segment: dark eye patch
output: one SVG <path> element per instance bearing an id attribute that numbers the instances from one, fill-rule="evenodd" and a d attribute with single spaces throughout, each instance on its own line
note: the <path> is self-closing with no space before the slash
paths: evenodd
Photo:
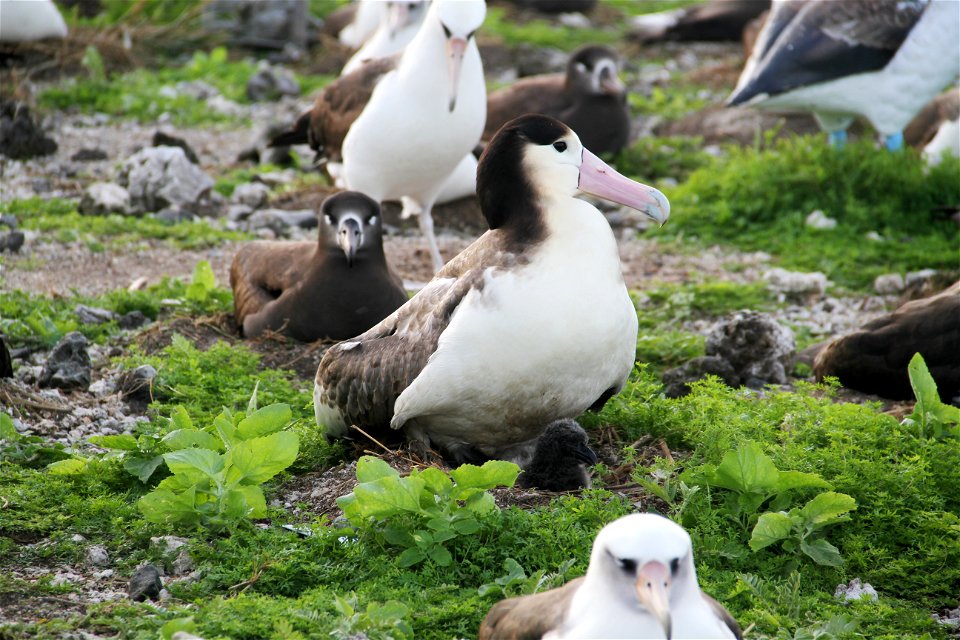
<path id="1" fill-rule="evenodd" d="M 628 573 L 633 574 L 636 572 L 637 564 L 635 560 L 627 558 L 622 559 L 618 559 L 617 561 L 621 569 Z"/>
<path id="2" fill-rule="evenodd" d="M 679 558 L 675 558 L 670 561 L 670 567 L 671 575 L 676 575 L 679 568 L 679 564 L 680 560 Z"/>
<path id="3" fill-rule="evenodd" d="M 567 143 L 564 141 L 560 140 L 553 143 L 553 147 L 559 152 L 564 152 L 567 148 Z"/>
<path id="4" fill-rule="evenodd" d="M 451 37 L 452 33 L 451 31 L 445 24 L 441 23 L 441 25 L 444 31 L 446 37 L 449 38 Z"/>

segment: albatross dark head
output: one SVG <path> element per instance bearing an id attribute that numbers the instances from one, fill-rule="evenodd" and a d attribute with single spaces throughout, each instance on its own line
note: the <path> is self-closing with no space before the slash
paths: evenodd
<path id="1" fill-rule="evenodd" d="M 368 255 L 383 255 L 382 240 L 381 213 L 379 203 L 359 192 L 347 191 L 329 196 L 321 205 L 321 220 L 320 243 L 325 250 L 341 250 L 349 266 Z"/>
<path id="2" fill-rule="evenodd" d="M 622 96 L 626 89 L 619 76 L 619 59 L 617 53 L 611 48 L 601 45 L 586 45 L 573 53 L 568 63 L 566 78 L 567 89 L 586 95 L 599 95 Z"/>
<path id="3" fill-rule="evenodd" d="M 616 172 L 583 146 L 575 133 L 561 122 L 548 116 L 529 114 L 514 119 L 503 125 L 485 149 L 479 161 L 477 172 L 477 191 L 482 212 L 491 229 L 504 228 L 518 243 L 537 242 L 545 232 L 544 223 L 545 207 L 561 205 L 564 198 L 571 198 L 578 194 L 588 194 L 633 208 L 646 214 L 662 225 L 669 216 L 670 206 L 665 196 L 656 189 L 633 181 Z"/>

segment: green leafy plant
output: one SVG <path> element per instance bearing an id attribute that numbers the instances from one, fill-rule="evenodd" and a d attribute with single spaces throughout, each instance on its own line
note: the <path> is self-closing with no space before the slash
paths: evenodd
<path id="1" fill-rule="evenodd" d="M 958 426 L 960 422 L 960 408 L 943 403 L 940 399 L 936 384 L 922 356 L 917 352 L 912 358 L 908 366 L 908 374 L 916 399 L 915 408 L 911 415 L 904 419 L 903 424 L 910 426 L 916 426 L 921 436 L 930 435 L 935 438 L 941 438 L 947 435 L 957 437 L 960 433 Z"/>
<path id="2" fill-rule="evenodd" d="M 4 412 L 0 410 L 0 463 L 10 463 L 32 468 L 38 468 L 69 457 L 62 444 L 48 441 L 38 436 L 29 436 L 21 434 L 17 431 L 10 416 Z"/>
<path id="3" fill-rule="evenodd" d="M 480 596 L 494 595 L 500 598 L 504 598 L 535 593 L 557 587 L 564 581 L 566 575 L 576 562 L 573 558 L 564 561 L 555 572 L 547 572 L 541 569 L 529 577 L 521 564 L 514 559 L 507 557 L 504 562 L 505 574 L 495 579 L 494 582 L 481 585 L 477 591 Z"/>
<path id="4" fill-rule="evenodd" d="M 701 470 L 702 478 L 708 485 L 730 490 L 725 504 L 729 515 L 739 521 L 747 528 L 761 507 L 768 503 L 775 510 L 758 515 L 748 544 L 755 552 L 780 541 L 787 552 L 803 552 L 818 564 L 839 566 L 842 562 L 838 549 L 824 539 L 816 539 L 815 535 L 824 527 L 851 519 L 846 514 L 857 507 L 852 496 L 831 491 L 819 494 L 800 508 L 785 509 L 792 501 L 792 491 L 813 488 L 830 488 L 829 484 L 816 474 L 778 470 L 770 457 L 765 454 L 757 443 L 747 440 L 734 451 L 729 451 L 715 469 L 706 464 Z"/>
<path id="5" fill-rule="evenodd" d="M 172 475 L 160 482 L 156 489 L 139 500 L 138 505 L 147 520 L 187 528 L 200 526 L 215 530 L 228 529 L 249 518 L 257 518 L 266 516 L 265 496 L 260 485 L 291 465 L 298 455 L 299 443 L 296 434 L 284 429 L 291 422 L 292 414 L 288 404 L 273 404 L 258 410 L 253 407 L 248 408 L 249 414 L 242 412 L 235 414 L 225 409 L 213 422 L 212 428 L 217 437 L 206 430 L 196 429 L 184 412 L 174 421 L 178 428 L 166 435 L 163 442 L 171 451 L 161 455 Z"/>
<path id="6" fill-rule="evenodd" d="M 149 423 L 140 423 L 140 435 L 126 434 L 89 437 L 89 441 L 93 444 L 112 451 L 107 457 L 115 457 L 122 461 L 124 470 L 136 477 L 143 483 L 147 483 L 163 462 L 163 454 L 183 447 L 185 439 L 184 434 L 194 432 L 198 434 L 194 439 L 199 445 L 203 438 L 199 433 L 209 437 L 203 442 L 210 448 L 217 449 L 217 443 L 214 437 L 209 433 L 194 429 L 189 416 L 183 406 L 178 406 L 173 409 L 169 422 L 175 429 L 165 435 L 161 430 Z"/>
<path id="7" fill-rule="evenodd" d="M 205 302 L 216 288 L 216 281 L 214 272 L 209 262 L 205 260 L 201 260 L 195 266 L 190 284 L 186 290 L 186 299 L 197 302 Z"/>
<path id="8" fill-rule="evenodd" d="M 393 599 L 384 603 L 370 602 L 364 610 L 359 609 L 356 596 L 345 597 L 335 596 L 334 607 L 340 617 L 337 627 L 330 632 L 331 637 L 345 640 L 360 637 L 372 637 L 387 640 L 403 640 L 414 637 L 413 630 L 406 619 L 410 614 L 410 607 Z"/>
<path id="9" fill-rule="evenodd" d="M 406 478 L 379 458 L 364 455 L 357 463 L 357 478 L 359 482 L 352 493 L 338 498 L 337 502 L 350 522 L 360 528 L 372 522 L 381 525 L 379 529 L 387 542 L 405 548 L 398 560 L 403 567 L 415 565 L 429 558 L 439 566 L 449 566 L 453 556 L 444 544 L 458 536 L 474 534 L 481 529 L 481 518 L 499 511 L 492 496 L 487 490 L 499 486 L 512 486 L 519 472 L 517 464 L 501 461 L 488 461 L 483 466 L 463 465 L 447 474 L 434 467 L 412 471 Z"/>

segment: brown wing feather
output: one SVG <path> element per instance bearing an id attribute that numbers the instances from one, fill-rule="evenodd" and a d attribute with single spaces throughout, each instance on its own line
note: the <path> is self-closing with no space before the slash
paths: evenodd
<path id="1" fill-rule="evenodd" d="M 960 390 L 960 281 L 936 296 L 907 303 L 892 313 L 866 324 L 857 331 L 833 340 L 816 357 L 813 369 L 818 380 L 826 376 L 837 376 L 846 387 L 891 398 L 908 398 L 913 395 L 906 369 L 910 360 L 917 351 L 923 356 L 943 398 L 950 398 Z"/>
<path id="2" fill-rule="evenodd" d="M 483 139 L 490 140 L 493 136 L 506 122 L 526 113 L 539 113 L 556 117 L 558 113 L 570 105 L 570 101 L 565 92 L 565 74 L 548 74 L 521 79 L 512 85 L 491 93 L 487 100 L 487 117 Z"/>
<path id="3" fill-rule="evenodd" d="M 272 302 L 284 291 L 296 283 L 296 275 L 305 272 L 305 266 L 315 259 L 315 250 L 318 245 L 314 242 L 281 242 L 259 241 L 247 244 L 239 249 L 232 262 L 230 272 L 230 282 L 234 297 L 235 318 L 238 326 L 242 327 L 245 318 L 258 312 L 266 305 Z"/>
<path id="4" fill-rule="evenodd" d="M 559 588 L 541 593 L 507 599 L 494 605 L 482 622 L 479 631 L 479 640 L 540 640 L 544 634 L 556 628 L 562 623 L 573 596 L 584 578 L 578 578 Z"/>
<path id="5" fill-rule="evenodd" d="M 311 112 L 308 136 L 310 146 L 330 159 L 339 160 L 343 142 L 350 128 L 366 106 L 377 84 L 383 76 L 396 68 L 400 56 L 398 55 L 366 61 L 354 71 L 339 78 L 325 88 L 317 99 Z"/>
<path id="6" fill-rule="evenodd" d="M 322 401 L 338 410 L 347 423 L 359 426 L 372 435 L 390 435 L 389 423 L 393 415 L 395 401 L 425 367 L 451 317 L 464 298 L 473 289 L 482 289 L 487 268 L 510 267 L 522 259 L 504 249 L 505 242 L 501 230 L 488 232 L 447 264 L 427 286 L 396 311 L 368 331 L 327 351 L 318 367 L 316 381 L 324 390 Z"/>
<path id="7" fill-rule="evenodd" d="M 737 640 L 742 640 L 743 637 L 740 625 L 726 609 L 726 608 L 708 594 L 701 592 L 704 598 L 711 607 L 718 618 L 720 618 L 724 623 L 733 633 Z"/>

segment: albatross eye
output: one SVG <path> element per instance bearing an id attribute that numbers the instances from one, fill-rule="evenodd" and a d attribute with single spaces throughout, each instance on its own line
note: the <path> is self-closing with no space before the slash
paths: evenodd
<path id="1" fill-rule="evenodd" d="M 444 24 L 441 21 L 441 25 L 445 34 L 446 38 L 450 38 L 452 34 L 451 30 Z"/>
<path id="2" fill-rule="evenodd" d="M 679 568 L 679 562 L 680 562 L 679 558 L 675 558 L 670 561 L 670 567 L 671 575 L 676 575 Z"/>
<path id="3" fill-rule="evenodd" d="M 621 569 L 630 574 L 634 574 L 636 572 L 637 564 L 635 560 L 627 558 L 619 559 L 617 561 Z"/>
<path id="4" fill-rule="evenodd" d="M 561 140 L 556 142 L 551 145 L 559 152 L 564 152 L 567 148 L 567 142 Z"/>

